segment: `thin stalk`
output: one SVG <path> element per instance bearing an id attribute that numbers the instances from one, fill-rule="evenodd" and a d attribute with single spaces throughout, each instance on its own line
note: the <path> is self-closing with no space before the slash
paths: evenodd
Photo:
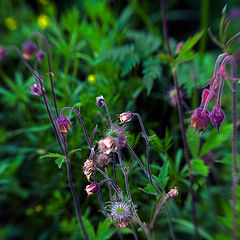
<path id="1" fill-rule="evenodd" d="M 133 216 L 133 220 L 137 222 L 141 227 L 144 231 L 146 235 L 148 240 L 151 240 L 151 237 L 150 232 L 146 226 L 142 223 L 138 217 Z"/>
<path id="2" fill-rule="evenodd" d="M 113 197 L 110 184 L 108 181 L 108 185 L 109 193 L 111 201 L 113 201 Z M 108 175 L 107 166 L 106 168 L 105 166 L 105 172 L 108 177 Z"/>
<path id="3" fill-rule="evenodd" d="M 68 95 L 67 97 L 68 93 L 68 75 L 70 63 L 70 54 L 67 54 L 65 57 L 64 75 L 64 80 L 63 78 L 64 84 L 64 96 L 65 104 L 67 103 Z"/>
<path id="4" fill-rule="evenodd" d="M 109 110 L 107 105 L 104 100 L 104 105 L 109 121 L 110 127 L 112 127 L 113 123 L 112 125 L 112 120 L 111 119 Z"/>
<path id="5" fill-rule="evenodd" d="M 194 177 L 192 173 L 192 169 L 190 159 L 190 154 L 188 145 L 186 135 L 183 112 L 182 101 L 180 94 L 176 69 L 174 67 L 173 71 L 173 75 L 174 83 L 177 95 L 178 109 L 180 123 L 183 143 L 185 155 L 188 167 L 189 175 L 190 186 L 191 202 L 192 212 L 192 216 L 194 227 L 194 233 L 195 239 L 199 239 L 196 211 L 196 206 L 195 192 L 193 188 L 194 182 Z M 172 55 L 172 51 L 171 51 L 169 38 L 168 31 L 166 13 L 166 0 L 161 0 L 161 2 L 162 8 L 161 6 L 162 14 L 162 19 L 164 34 L 164 38 L 167 45 L 168 53 L 171 57 Z"/>
<path id="6" fill-rule="evenodd" d="M 84 237 L 86 240 L 90 239 L 88 237 L 88 235 L 84 226 L 81 214 L 81 212 L 77 196 L 75 189 L 73 185 L 71 169 L 70 161 L 67 157 L 65 160 L 67 168 L 67 172 L 69 184 L 73 198 L 75 207 L 77 214 L 78 219 L 82 229 L 83 231 Z"/>
<path id="7" fill-rule="evenodd" d="M 146 144 L 146 156 L 147 166 L 149 178 L 151 185 L 153 185 L 153 182 L 151 172 L 150 165 L 150 161 L 149 154 L 150 156 L 149 145 L 149 141 L 144 127 L 141 117 L 138 113 L 133 113 L 133 115 L 137 116 L 139 122 L 141 127 L 142 131 Z"/>
<path id="8" fill-rule="evenodd" d="M 237 190 L 238 178 L 237 153 L 237 140 L 236 142 L 237 136 L 237 83 L 233 81 L 232 103 L 232 106 L 233 110 L 232 114 L 233 122 L 233 126 L 232 145 L 233 162 L 232 169 L 232 178 L 233 176 L 232 183 L 232 238 L 233 240 L 237 240 L 237 229 L 238 231 L 237 224 Z M 236 77 L 236 65 L 235 60 L 232 57 L 231 60 L 232 73 L 233 77 Z"/>

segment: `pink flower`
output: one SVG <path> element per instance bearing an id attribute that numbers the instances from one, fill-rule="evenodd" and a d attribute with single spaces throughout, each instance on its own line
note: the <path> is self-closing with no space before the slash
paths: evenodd
<path id="1" fill-rule="evenodd" d="M 212 123 L 219 133 L 220 133 L 220 127 L 223 122 L 224 121 L 226 117 L 224 112 L 223 111 L 220 107 L 219 105 L 215 105 L 212 110 L 212 111 L 209 116 Z"/>
<path id="2" fill-rule="evenodd" d="M 204 112 L 202 108 L 196 108 L 194 112 L 191 119 L 191 125 L 196 128 L 195 129 L 194 133 L 199 130 L 200 131 L 206 129 L 208 127 L 210 120 L 209 115 L 209 111 L 207 110 Z"/>
<path id="3" fill-rule="evenodd" d="M 85 189 L 88 195 L 89 196 L 95 194 L 95 193 L 100 191 L 100 186 L 96 183 L 92 183 L 89 185 L 87 185 Z"/>

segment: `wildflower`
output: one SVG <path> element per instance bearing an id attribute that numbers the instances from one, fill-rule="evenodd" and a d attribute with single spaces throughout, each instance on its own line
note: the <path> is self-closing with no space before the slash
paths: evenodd
<path id="1" fill-rule="evenodd" d="M 36 54 L 37 57 L 40 63 L 41 65 L 44 58 L 45 54 L 43 50 L 41 49 L 37 51 Z"/>
<path id="2" fill-rule="evenodd" d="M 213 108 L 209 116 L 212 123 L 219 133 L 220 133 L 220 127 L 223 122 L 225 119 L 226 118 L 224 113 L 220 106 L 217 103 Z"/>
<path id="3" fill-rule="evenodd" d="M 169 191 L 168 194 L 169 197 L 172 198 L 176 197 L 178 195 L 178 191 L 177 187 L 175 187 Z"/>
<path id="4" fill-rule="evenodd" d="M 96 157 L 96 164 L 101 167 L 103 168 L 107 167 L 111 159 L 108 155 L 103 153 L 99 153 Z"/>
<path id="5" fill-rule="evenodd" d="M 42 97 L 44 92 L 45 92 L 45 89 L 43 88 L 41 88 L 40 84 L 36 83 L 34 85 L 33 84 L 29 90 L 33 95 L 37 96 Z"/>
<path id="6" fill-rule="evenodd" d="M 23 44 L 23 55 L 26 59 L 30 59 L 34 57 L 37 50 L 37 48 L 34 42 L 30 41 Z"/>
<path id="7" fill-rule="evenodd" d="M 96 84 L 96 76 L 93 74 L 89 74 L 88 77 L 88 81 L 92 84 Z"/>
<path id="8" fill-rule="evenodd" d="M 46 14 L 42 14 L 37 18 L 37 22 L 40 28 L 44 29 L 50 25 L 50 20 L 49 16 L 45 15 Z"/>
<path id="9" fill-rule="evenodd" d="M 7 56 L 7 51 L 5 49 L 5 47 L 4 49 L 1 45 L 0 48 L 0 62 L 4 60 Z"/>
<path id="10" fill-rule="evenodd" d="M 110 209 L 108 209 L 110 213 L 110 218 L 114 221 L 115 221 L 119 228 L 122 228 L 127 227 L 131 220 L 132 215 L 132 211 L 130 203 L 126 201 L 119 201 L 115 202 L 111 202 L 111 204 L 107 207 Z"/>
<path id="11" fill-rule="evenodd" d="M 83 171 L 88 180 L 89 181 L 90 181 L 90 177 L 95 170 L 96 168 L 94 163 L 93 160 L 89 159 L 84 163 L 83 170 Z"/>
<path id="12" fill-rule="evenodd" d="M 87 185 L 85 189 L 88 195 L 89 196 L 95 194 L 95 193 L 100 191 L 100 186 L 96 183 L 92 183 L 89 185 Z"/>
<path id="13" fill-rule="evenodd" d="M 122 123 L 126 123 L 130 122 L 133 118 L 133 114 L 129 111 L 127 112 L 123 112 L 125 113 L 120 114 L 119 118 L 121 122 Z"/>
<path id="14" fill-rule="evenodd" d="M 204 110 L 201 108 L 197 108 L 194 112 L 191 119 L 191 126 L 192 124 L 195 128 L 195 132 L 194 133 L 199 130 L 200 131 L 206 129 L 208 127 L 210 120 L 209 116 L 209 112 L 207 109 L 204 113 Z"/>
<path id="15" fill-rule="evenodd" d="M 68 133 L 70 128 L 71 128 L 71 124 L 70 121 L 67 116 L 60 116 L 57 120 L 57 122 L 61 132 L 66 133 Z"/>
<path id="16" fill-rule="evenodd" d="M 175 107 L 178 101 L 177 98 L 177 92 L 175 88 L 171 89 L 168 93 L 168 97 L 170 101 L 170 104 L 174 107 Z M 183 94 L 181 90 L 179 91 L 180 97 L 181 99 L 183 96 Z"/>
<path id="17" fill-rule="evenodd" d="M 177 44 L 175 52 L 176 52 L 178 55 L 184 45 L 185 43 L 186 42 L 182 41 Z"/>
<path id="18" fill-rule="evenodd" d="M 115 138 L 109 137 L 105 137 L 107 138 L 101 139 L 98 143 L 98 148 L 101 153 L 108 154 L 113 151 L 117 149 L 116 146 L 114 139 Z"/>
<path id="19" fill-rule="evenodd" d="M 125 146 L 127 143 L 127 136 L 126 138 L 125 133 L 123 129 L 118 126 L 112 126 L 108 131 L 106 134 L 108 136 L 113 138 L 117 138 L 119 145 L 120 148 L 126 147 Z M 117 149 L 118 148 L 114 149 L 117 150 Z"/>
<path id="20" fill-rule="evenodd" d="M 103 107 L 105 105 L 105 101 L 102 95 L 101 96 L 96 98 L 96 105 L 99 107 Z"/>

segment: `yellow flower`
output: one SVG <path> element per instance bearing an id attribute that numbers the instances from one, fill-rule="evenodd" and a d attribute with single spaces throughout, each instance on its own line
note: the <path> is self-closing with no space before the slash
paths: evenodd
<path id="1" fill-rule="evenodd" d="M 37 22 L 40 27 L 40 28 L 44 29 L 50 25 L 50 19 L 47 15 L 43 14 L 42 14 L 38 17 Z"/>
<path id="2" fill-rule="evenodd" d="M 96 76 L 93 74 L 89 74 L 88 77 L 88 81 L 92 84 L 96 84 Z"/>
<path id="3" fill-rule="evenodd" d="M 49 4 L 49 0 L 38 0 L 41 4 L 45 5 Z"/>
<path id="4" fill-rule="evenodd" d="M 17 20 L 13 17 L 8 17 L 4 19 L 4 22 L 7 28 L 11 30 L 16 30 L 18 28 L 18 24 Z"/>

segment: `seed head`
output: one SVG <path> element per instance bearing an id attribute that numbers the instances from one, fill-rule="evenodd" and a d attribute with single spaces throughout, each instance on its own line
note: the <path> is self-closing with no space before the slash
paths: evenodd
<path id="1" fill-rule="evenodd" d="M 100 186 L 96 183 L 92 183 L 89 185 L 87 185 L 85 189 L 88 195 L 89 196 L 95 194 L 95 193 L 100 191 Z"/>
<path id="2" fill-rule="evenodd" d="M 43 88 L 41 88 L 40 84 L 36 83 L 34 85 L 33 84 L 29 90 L 33 95 L 37 96 L 42 97 L 44 92 L 45 92 L 45 89 Z"/>
<path id="3" fill-rule="evenodd" d="M 60 116 L 57 120 L 57 122 L 61 132 L 66 133 L 68 133 L 70 128 L 71 128 L 71 124 L 69 118 L 66 116 Z"/>
<path id="4" fill-rule="evenodd" d="M 224 121 L 226 117 L 225 114 L 218 104 L 213 107 L 212 111 L 209 116 L 212 123 L 219 133 L 220 135 L 220 127 L 223 122 Z"/>
<path id="5" fill-rule="evenodd" d="M 34 57 L 37 50 L 37 48 L 34 42 L 30 41 L 25 43 L 24 42 L 22 49 L 23 47 L 23 55 L 26 59 L 30 59 Z"/>
<path id="6" fill-rule="evenodd" d="M 120 127 L 115 125 L 116 126 L 112 126 L 106 133 L 106 135 L 113 138 L 117 138 L 119 143 L 119 147 L 122 148 L 126 146 L 127 142 L 127 137 L 124 135 L 126 134 L 124 130 Z M 115 149 L 116 151 L 118 150 L 116 149 Z"/>
<path id="7" fill-rule="evenodd" d="M 89 159 L 84 163 L 83 170 L 83 171 L 88 180 L 89 181 L 90 181 L 90 177 L 92 174 L 96 169 L 95 165 L 93 160 Z"/>
<path id="8" fill-rule="evenodd" d="M 119 115 L 119 120 L 120 118 L 121 123 L 126 123 L 130 122 L 133 118 L 133 114 L 129 111 L 127 112 L 125 112 Z"/>
<path id="9" fill-rule="evenodd" d="M 107 167 L 111 159 L 109 156 L 109 155 L 103 153 L 99 153 L 96 157 L 96 164 L 102 168 L 103 168 Z"/>
<path id="10" fill-rule="evenodd" d="M 107 137 L 103 139 L 101 139 L 98 143 L 98 149 L 101 153 L 108 154 L 113 151 L 116 150 L 116 145 L 114 140 L 115 139 L 111 137 Z"/>
<path id="11" fill-rule="evenodd" d="M 195 127 L 195 131 L 194 133 L 199 130 L 200 131 L 206 129 L 208 127 L 210 120 L 209 116 L 209 112 L 207 109 L 205 113 L 202 108 L 196 108 L 194 112 L 191 119 L 191 125 Z"/>

